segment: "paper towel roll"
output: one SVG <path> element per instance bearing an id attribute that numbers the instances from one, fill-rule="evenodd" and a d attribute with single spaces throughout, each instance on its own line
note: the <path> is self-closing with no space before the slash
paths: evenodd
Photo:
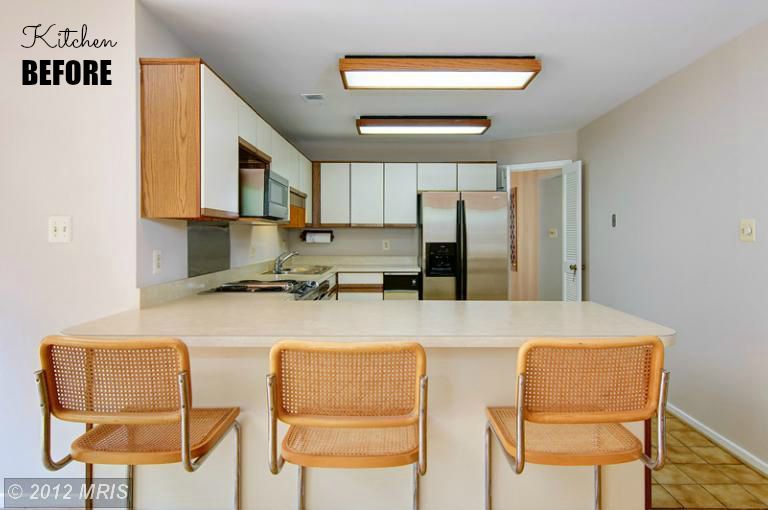
<path id="1" fill-rule="evenodd" d="M 331 233 L 327 232 L 307 232 L 305 242 L 310 243 L 331 243 Z"/>

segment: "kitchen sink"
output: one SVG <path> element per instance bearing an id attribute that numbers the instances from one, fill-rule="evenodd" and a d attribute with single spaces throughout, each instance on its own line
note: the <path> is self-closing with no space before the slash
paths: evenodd
<path id="1" fill-rule="evenodd" d="M 268 271 L 261 274 L 279 274 L 302 275 L 319 275 L 324 273 L 330 270 L 332 266 L 319 266 L 315 265 L 313 266 L 301 266 L 285 267 L 279 272 L 272 271 Z"/>

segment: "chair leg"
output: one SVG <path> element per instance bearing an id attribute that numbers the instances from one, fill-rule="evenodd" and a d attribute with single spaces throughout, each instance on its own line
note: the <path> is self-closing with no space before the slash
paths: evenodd
<path id="1" fill-rule="evenodd" d="M 601 484 L 602 486 L 602 471 L 600 465 L 596 465 L 594 468 L 594 510 L 601 510 L 602 506 L 601 497 L 602 489 Z"/>
<path id="2" fill-rule="evenodd" d="M 234 504 L 235 510 L 240 510 L 241 506 L 241 473 L 242 469 L 241 450 L 241 427 L 238 421 L 234 421 L 235 439 L 235 445 L 236 453 L 235 451 L 236 462 L 235 485 Z"/>
<path id="3" fill-rule="evenodd" d="M 420 502 L 420 485 L 419 464 L 414 462 L 413 467 L 413 501 L 412 506 L 413 510 L 419 510 Z"/>
<path id="4" fill-rule="evenodd" d="M 302 466 L 298 466 L 298 504 L 297 506 L 298 510 L 305 510 L 305 468 Z"/>
<path id="5" fill-rule="evenodd" d="M 490 424 L 486 423 L 484 439 L 485 453 L 484 459 L 485 463 L 484 477 L 485 491 L 485 510 L 492 510 L 492 490 L 491 467 L 492 458 L 491 455 L 491 433 Z"/>
<path id="6" fill-rule="evenodd" d="M 134 465 L 127 465 L 126 473 L 127 485 L 126 508 L 129 510 L 134 510 Z"/>
<path id="7" fill-rule="evenodd" d="M 93 464 L 85 464 L 85 485 L 87 494 L 91 494 L 90 489 L 93 484 Z M 84 504 L 84 510 L 93 510 L 93 500 L 91 496 L 86 496 Z"/>

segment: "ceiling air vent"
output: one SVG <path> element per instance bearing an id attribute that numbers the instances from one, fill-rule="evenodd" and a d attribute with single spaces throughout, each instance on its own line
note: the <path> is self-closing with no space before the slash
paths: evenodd
<path id="1" fill-rule="evenodd" d="M 302 99 L 308 103 L 314 103 L 319 104 L 324 102 L 325 98 L 324 94 L 320 93 L 303 93 L 301 95 Z"/>

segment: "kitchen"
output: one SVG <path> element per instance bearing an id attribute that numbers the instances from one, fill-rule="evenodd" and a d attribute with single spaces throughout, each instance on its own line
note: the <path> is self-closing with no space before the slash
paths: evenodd
<path id="1" fill-rule="evenodd" d="M 481 393 L 500 403 L 514 382 L 498 383 L 514 374 L 500 366 L 491 380 L 478 381 L 476 369 L 487 370 L 500 361 L 511 367 L 515 349 L 532 337 L 614 337 L 630 331 L 636 336 L 655 336 L 671 347 L 675 331 L 593 303 L 579 303 L 580 270 L 563 272 L 563 302 L 508 301 L 509 274 L 523 266 L 516 253 L 516 203 L 503 183 L 510 178 L 496 162 L 379 162 L 311 161 L 269 125 L 201 58 L 140 58 L 141 165 L 141 220 L 186 220 L 189 278 L 140 289 L 142 308 L 64 329 L 63 334 L 77 338 L 124 338 L 179 337 L 193 352 L 198 367 L 210 349 L 248 349 L 239 356 L 260 367 L 266 363 L 267 348 L 285 339 L 346 342 L 418 341 L 429 353 L 432 392 L 430 412 L 453 423 L 453 430 L 431 455 L 435 478 L 454 479 L 463 471 L 454 454 L 437 455 L 442 448 L 457 446 L 477 428 L 477 419 L 466 419 Z M 336 238 L 347 235 L 346 229 L 381 235 L 384 230 L 401 230 L 417 241 L 400 257 L 301 255 L 305 247 L 332 248 Z M 243 223 L 254 231 L 274 229 L 287 247 L 273 259 L 231 269 L 232 225 Z M 453 484 L 459 492 L 441 490 L 414 475 L 414 506 L 477 505 L 467 484 Z M 217 376 L 218 383 L 229 385 L 228 398 L 237 397 L 247 440 L 253 417 L 264 413 L 264 404 L 247 405 L 253 386 L 238 392 L 240 372 L 227 369 L 234 377 Z M 312 503 L 334 493 L 324 491 L 346 479 L 311 470 L 306 476 Z M 644 469 L 641 464 L 605 467 L 605 473 L 626 485 Z M 563 162 L 563 186 L 580 176 L 580 162 Z M 478 444 L 460 456 L 478 463 L 482 449 Z M 339 70 L 355 65 L 356 57 L 340 58 Z M 538 59 L 523 59 L 535 72 L 542 68 Z M 445 392 L 454 386 L 473 388 L 465 394 L 452 389 L 449 401 Z M 511 493 L 495 496 L 500 500 L 521 501 Z M 350 497 L 348 504 L 371 497 L 362 494 Z M 564 238 L 563 252 L 579 249 L 579 244 L 567 245 Z M 271 473 L 263 471 L 257 483 L 267 483 Z M 495 65 L 519 65 L 522 59 L 512 59 Z M 247 489 L 241 493 L 247 507 L 252 496 Z M 562 217 L 565 223 L 576 221 L 577 214 Z M 298 474 L 304 495 L 304 467 Z M 436 355 L 434 348 L 449 349 L 444 356 Z M 379 304 L 393 297 L 406 302 Z M 288 506 L 288 501 L 275 500 L 275 507 Z M 606 494 L 601 503 L 615 506 Z M 531 491 L 540 490 L 531 476 Z M 641 507 L 641 493 L 634 500 Z"/>
<path id="2" fill-rule="evenodd" d="M 2 163 L 6 239 L 11 239 L 4 268 L 2 393 L 10 418 L 2 429 L 14 441 L 0 465 L 6 508 L 24 479 L 125 480 L 130 492 L 118 506 L 130 508 L 377 509 L 763 508 L 767 452 L 760 438 L 763 401 L 738 388 L 764 380 L 760 323 L 729 319 L 760 316 L 761 288 L 755 274 L 764 250 L 754 232 L 761 219 L 757 133 L 765 100 L 761 89 L 768 8 L 755 0 L 685 2 L 678 11 L 661 2 L 618 6 L 591 0 L 578 7 L 555 1 L 477 6 L 390 5 L 328 5 L 156 0 L 14 2 L 3 24 L 8 69 L 32 58 L 109 61 L 109 83 L 26 84 L 15 74 L 7 90 L 10 123 Z M 111 44 L 54 48 L 18 46 L 23 27 L 40 22 L 73 31 L 87 20 L 88 30 Z M 579 401 L 567 412 L 537 409 L 525 393 L 550 376 L 552 387 L 540 394 Z M 640 353 L 642 359 L 557 358 L 552 352 L 594 356 L 603 350 Z M 714 177 L 725 162 L 735 170 L 719 194 L 696 175 Z M 725 62 L 735 80 L 702 81 Z M 721 339 L 743 337 L 738 349 L 724 348 Z M 700 389 L 706 378 L 717 379 L 718 389 Z M 726 151 L 739 144 L 738 159 Z"/>

